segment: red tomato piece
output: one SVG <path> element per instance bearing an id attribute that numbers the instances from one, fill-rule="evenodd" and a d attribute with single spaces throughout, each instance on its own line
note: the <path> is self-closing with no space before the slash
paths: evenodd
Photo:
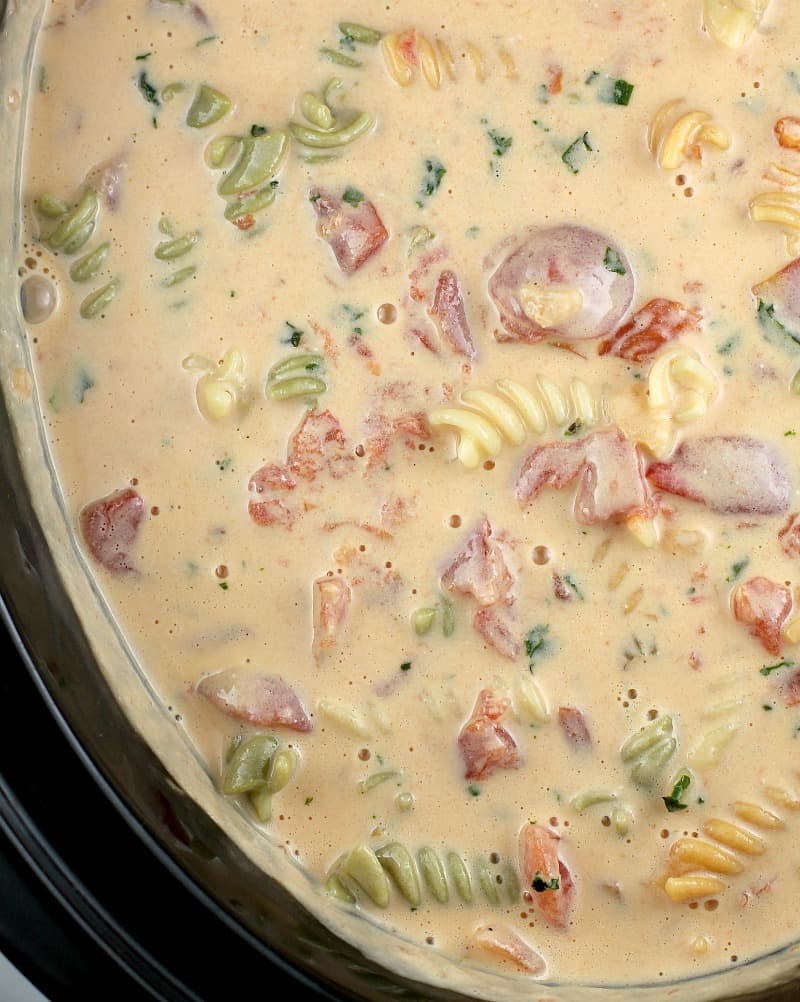
<path id="1" fill-rule="evenodd" d="M 516 768 L 521 762 L 517 744 L 512 735 L 498 722 L 510 705 L 509 699 L 497 699 L 490 689 L 483 689 L 479 694 L 471 717 L 458 734 L 458 743 L 465 769 L 465 778 L 472 780 L 482 780 L 497 769 Z"/>
<path id="2" fill-rule="evenodd" d="M 688 333 L 696 333 L 700 331 L 701 315 L 698 311 L 685 307 L 682 303 L 656 297 L 634 314 L 632 318 L 599 346 L 599 355 L 611 354 L 638 363 L 649 361 L 667 343 Z"/>
<path id="3" fill-rule="evenodd" d="M 346 619 L 352 597 L 352 592 L 347 582 L 342 577 L 325 577 L 314 581 L 313 607 L 314 611 L 313 620 L 314 625 L 313 648 L 318 655 L 335 645 L 339 631 Z"/>
<path id="4" fill-rule="evenodd" d="M 740 622 L 750 627 L 750 633 L 763 644 L 767 651 L 774 655 L 780 655 L 782 639 L 782 628 L 792 609 L 793 601 L 791 589 L 785 585 L 775 583 L 764 577 L 757 576 L 737 586 L 732 595 L 732 605 L 735 618 Z"/>
<path id="5" fill-rule="evenodd" d="M 519 838 L 519 858 L 524 888 L 531 894 L 534 905 L 544 920 L 557 928 L 565 928 L 568 922 L 575 891 L 575 885 L 569 868 L 559 855 L 560 836 L 545 826 L 529 822 L 522 828 Z"/>
<path id="6" fill-rule="evenodd" d="M 311 192 L 311 201 L 318 218 L 317 233 L 330 245 L 340 269 L 347 274 L 355 272 L 371 257 L 377 252 L 388 238 L 388 233 L 372 202 L 364 198 L 356 207 L 329 193 L 316 189 Z"/>
<path id="7" fill-rule="evenodd" d="M 472 360 L 476 354 L 476 347 L 466 313 L 463 294 L 457 276 L 450 270 L 443 270 L 439 276 L 430 313 L 437 325 L 443 339 L 453 351 Z"/>
<path id="8" fill-rule="evenodd" d="M 583 711 L 575 707 L 561 706 L 558 711 L 558 722 L 571 744 L 577 747 L 582 746 L 587 746 L 591 744 L 591 737 L 587 722 Z"/>
<path id="9" fill-rule="evenodd" d="M 281 495 L 297 487 L 297 481 L 288 466 L 280 466 L 276 464 L 268 464 L 254 473 L 249 482 L 250 498 L 248 508 L 250 516 L 256 524 L 263 526 L 281 525 L 288 529 L 292 529 L 296 516 L 296 510 L 287 504 Z"/>
<path id="10" fill-rule="evenodd" d="M 509 625 L 507 615 L 502 611 L 502 607 L 490 606 L 479 608 L 473 616 L 473 626 L 483 638 L 487 645 L 491 647 L 503 656 L 512 659 L 518 658 L 521 648 L 520 641 Z"/>
<path id="11" fill-rule="evenodd" d="M 441 583 L 444 588 L 475 598 L 481 606 L 490 606 L 497 603 L 512 604 L 516 597 L 517 573 L 512 560 L 512 547 L 502 534 L 496 534 L 488 518 L 484 518 L 468 537 L 442 575 Z"/>
<path id="12" fill-rule="evenodd" d="M 568 443 L 556 442 L 535 448 L 526 459 L 517 478 L 514 492 L 522 504 L 530 502 L 547 486 L 563 488 L 581 475 L 574 507 L 575 519 L 582 524 L 593 524 L 606 521 L 621 520 L 637 514 L 649 514 L 653 507 L 642 458 L 635 445 L 616 428 L 593 433 L 584 439 Z"/>
<path id="13" fill-rule="evenodd" d="M 800 515 L 791 512 L 784 526 L 779 530 L 778 535 L 784 553 L 790 557 L 795 557 L 800 556 Z"/>

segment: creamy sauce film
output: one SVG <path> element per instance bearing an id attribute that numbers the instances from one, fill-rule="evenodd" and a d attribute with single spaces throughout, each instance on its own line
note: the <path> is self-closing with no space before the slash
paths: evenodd
<path id="1" fill-rule="evenodd" d="M 430 953 L 518 980 L 640 985 L 732 968 L 796 939 L 800 820 L 798 617 L 797 347 L 800 334 L 800 132 L 800 24 L 790 0 L 509 3 L 365 3 L 300 5 L 78 0 L 47 5 L 33 74 L 25 164 L 25 251 L 19 267 L 39 399 L 68 509 L 90 566 L 144 672 L 226 798 L 313 878 L 325 922 L 342 929 L 351 910 Z"/>

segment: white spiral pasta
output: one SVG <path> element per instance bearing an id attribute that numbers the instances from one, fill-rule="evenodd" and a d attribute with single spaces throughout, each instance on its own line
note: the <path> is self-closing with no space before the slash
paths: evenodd
<path id="1" fill-rule="evenodd" d="M 726 151 L 730 145 L 730 137 L 727 131 L 715 123 L 709 113 L 694 109 L 682 112 L 683 99 L 675 99 L 661 105 L 651 121 L 648 132 L 648 147 L 660 167 L 665 170 L 678 170 L 688 155 L 691 147 L 703 143 Z"/>
<path id="2" fill-rule="evenodd" d="M 236 412 L 241 403 L 244 389 L 244 357 L 239 349 L 230 349 L 219 364 L 208 358 L 195 354 L 187 356 L 181 364 L 186 371 L 203 373 L 196 384 L 196 398 L 198 407 L 205 418 L 214 421 L 218 421 L 228 417 Z"/>
<path id="3" fill-rule="evenodd" d="M 749 211 L 750 217 L 753 221 L 770 223 L 781 227 L 786 235 L 789 251 L 794 254 L 800 245 L 800 192 L 783 190 L 779 189 L 760 193 L 753 197 L 749 204 Z"/>
<path id="4" fill-rule="evenodd" d="M 703 0 L 703 24 L 714 40 L 730 48 L 737 49 L 743 46 L 760 24 L 771 0 Z"/>
<path id="5" fill-rule="evenodd" d="M 685 347 L 675 347 L 662 352 L 652 363 L 648 377 L 648 403 L 651 408 L 669 413 L 671 420 L 679 424 L 685 424 L 704 416 L 718 395 L 719 385 L 716 376 L 702 361 L 697 353 Z"/>
<path id="6" fill-rule="evenodd" d="M 535 724 L 546 724 L 550 719 L 550 713 L 546 697 L 532 676 L 529 674 L 520 678 L 517 685 L 516 702 L 516 710 Z"/>
<path id="7" fill-rule="evenodd" d="M 414 28 L 403 32 L 387 34 L 382 37 L 380 45 L 385 66 L 392 80 L 404 87 L 411 85 L 417 77 L 417 70 L 431 89 L 438 90 L 446 77 L 453 82 L 457 79 L 456 60 L 450 44 L 442 38 L 431 39 Z M 463 56 L 469 61 L 475 80 L 482 82 L 489 76 L 489 71 L 483 51 L 474 42 L 466 42 L 463 48 Z M 516 79 L 517 69 L 513 58 L 507 50 L 501 48 L 497 54 L 503 74 L 510 79 Z"/>
<path id="8" fill-rule="evenodd" d="M 485 459 L 499 454 L 505 442 L 520 446 L 531 432 L 541 435 L 550 427 L 561 428 L 579 421 L 582 427 L 595 425 L 607 419 L 604 398 L 579 379 L 572 379 L 568 392 L 564 393 L 552 380 L 540 374 L 534 391 L 508 378 L 496 381 L 497 392 L 476 389 L 463 391 L 460 404 L 435 408 L 429 415 L 430 426 L 450 428 L 458 433 L 457 456 L 464 466 L 473 470 Z"/>
<path id="9" fill-rule="evenodd" d="M 749 694 L 744 687 L 744 677 L 740 675 L 735 677 L 722 676 L 710 685 L 711 700 L 701 716 L 702 731 L 688 752 L 687 761 L 690 767 L 702 773 L 718 766 L 728 746 L 741 728 L 745 706 L 749 698 Z"/>

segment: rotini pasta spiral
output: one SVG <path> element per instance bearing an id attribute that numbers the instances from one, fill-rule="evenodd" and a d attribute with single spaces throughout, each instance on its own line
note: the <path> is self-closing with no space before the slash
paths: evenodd
<path id="1" fill-rule="evenodd" d="M 662 352 L 652 363 L 648 377 L 648 403 L 651 409 L 660 409 L 668 412 L 672 420 L 679 424 L 687 423 L 702 417 L 717 397 L 719 385 L 713 373 L 702 361 L 697 353 L 685 347 L 675 347 Z"/>
<path id="2" fill-rule="evenodd" d="M 541 375 L 537 378 L 535 390 L 531 390 L 510 379 L 501 379 L 496 382 L 497 393 L 478 389 L 463 391 L 460 405 L 435 408 L 429 415 L 430 426 L 452 428 L 458 432 L 457 456 L 464 466 L 474 470 L 485 458 L 498 455 L 505 442 L 516 445 L 523 444 L 529 432 L 542 435 L 550 426 L 561 428 L 579 421 L 581 426 L 596 425 L 605 419 L 605 400 L 580 379 L 573 379 L 567 394 L 547 377 Z"/>
<path id="3" fill-rule="evenodd" d="M 753 197 L 749 204 L 749 211 L 752 221 L 771 223 L 782 227 L 786 235 L 790 252 L 795 253 L 800 245 L 800 192 L 783 190 L 779 189 L 760 193 Z"/>
<path id="4" fill-rule="evenodd" d="M 766 838 L 758 832 L 771 832 L 785 828 L 784 818 L 754 801 L 736 801 L 730 806 L 737 821 L 717 817 L 709 819 L 702 827 L 704 837 L 680 837 L 673 842 L 669 849 L 670 867 L 674 872 L 665 881 L 665 891 L 673 902 L 685 902 L 722 893 L 727 887 L 725 879 L 740 874 L 746 869 L 747 859 L 762 855 L 769 847 Z"/>
<path id="5" fill-rule="evenodd" d="M 218 421 L 230 416 L 236 411 L 241 402 L 244 388 L 244 358 L 240 350 L 234 348 L 227 351 L 221 363 L 217 363 L 203 356 L 192 354 L 184 359 L 182 365 L 186 371 L 202 373 L 196 387 L 196 400 L 201 413 L 209 420 Z"/>
<path id="6" fill-rule="evenodd" d="M 684 99 L 677 99 L 666 102 L 660 106 L 650 123 L 647 140 L 649 150 L 663 170 L 677 170 L 688 156 L 692 148 L 702 144 L 711 145 L 721 150 L 727 150 L 730 145 L 730 136 L 726 130 L 714 123 L 710 114 L 699 110 L 680 111 Z"/>
<path id="7" fill-rule="evenodd" d="M 235 742 L 230 749 L 227 763 L 222 779 L 222 791 L 229 796 L 247 795 L 259 821 L 266 823 L 271 819 L 271 809 L 272 797 L 286 787 L 295 773 L 298 763 L 297 752 L 289 746 L 280 747 L 277 738 L 270 734 L 260 734 L 243 741 Z"/>
<path id="8" fill-rule="evenodd" d="M 631 766 L 631 779 L 638 786 L 649 788 L 654 785 L 677 749 L 677 740 L 674 734 L 674 722 L 670 715 L 662 715 L 645 725 L 627 739 L 620 749 L 620 755 L 624 763 Z"/>
<path id="9" fill-rule="evenodd" d="M 362 843 L 340 858 L 330 873 L 326 886 L 330 895 L 355 905 L 364 894 L 374 904 L 382 908 L 388 907 L 393 886 L 413 908 L 419 907 L 426 892 L 442 906 L 455 899 L 464 904 L 471 904 L 479 893 L 491 907 L 502 907 L 519 902 L 521 891 L 520 879 L 515 863 L 502 864 L 493 854 L 491 859 L 480 855 L 470 867 L 461 854 L 451 850 L 440 850 L 427 846 L 420 847 L 414 855 L 405 844 L 395 841 L 375 847 Z"/>
<path id="10" fill-rule="evenodd" d="M 714 40 L 730 48 L 741 48 L 760 24 L 771 0 L 703 0 L 703 19 L 704 25 Z"/>
<path id="11" fill-rule="evenodd" d="M 703 772 L 713 768 L 719 764 L 726 749 L 740 728 L 747 695 L 744 689 L 742 675 L 732 678 L 724 676 L 711 684 L 712 702 L 704 709 L 701 719 L 703 729 L 694 744 L 690 747 L 687 757 L 688 764 L 694 769 Z"/>
<path id="12" fill-rule="evenodd" d="M 45 241 L 51 249 L 66 255 L 76 254 L 85 247 L 94 233 L 99 212 L 99 201 L 96 189 L 90 186 L 85 188 L 76 204 L 72 206 L 50 193 L 43 194 L 36 202 L 36 208 L 40 215 L 56 222 Z M 105 241 L 73 263 L 69 271 L 70 278 L 77 283 L 87 282 L 96 277 L 103 268 L 110 254 L 110 243 Z M 103 316 L 106 309 L 117 296 L 121 287 L 120 279 L 114 278 L 84 298 L 79 307 L 80 316 L 85 319 L 95 319 Z"/>
<path id="13" fill-rule="evenodd" d="M 380 44 L 384 63 L 391 79 L 400 86 L 406 87 L 414 83 L 417 68 L 430 89 L 438 90 L 446 77 L 455 82 L 457 78 L 456 62 L 453 50 L 447 41 L 437 37 L 432 40 L 414 28 L 402 32 L 384 35 Z M 466 42 L 463 48 L 463 55 L 469 62 L 476 80 L 483 82 L 490 73 L 483 51 L 473 42 Z M 497 55 L 504 75 L 510 79 L 515 79 L 518 73 L 514 59 L 506 49 L 499 49 Z"/>

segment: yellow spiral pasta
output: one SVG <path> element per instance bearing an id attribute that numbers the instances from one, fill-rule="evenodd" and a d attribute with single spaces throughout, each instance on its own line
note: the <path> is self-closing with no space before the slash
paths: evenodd
<path id="1" fill-rule="evenodd" d="M 497 392 L 476 389 L 463 391 L 460 404 L 435 408 L 429 415 L 430 426 L 450 428 L 458 433 L 457 456 L 464 466 L 473 470 L 485 459 L 499 454 L 505 442 L 520 446 L 531 432 L 541 435 L 550 427 L 561 428 L 579 422 L 581 427 L 593 426 L 607 419 L 604 398 L 581 380 L 573 379 L 566 394 L 548 377 L 539 375 L 533 390 L 507 378 L 496 381 Z"/>
<path id="2" fill-rule="evenodd" d="M 201 355 L 193 354 L 184 359 L 182 365 L 186 371 L 202 373 L 196 384 L 196 397 L 198 408 L 205 418 L 212 421 L 218 421 L 233 415 L 241 405 L 244 388 L 244 358 L 240 350 L 234 348 L 227 351 L 220 364 Z"/>
<path id="3" fill-rule="evenodd" d="M 741 48 L 760 24 L 771 0 L 703 0 L 703 24 L 714 40 L 730 48 Z"/>
<path id="4" fill-rule="evenodd" d="M 767 839 L 759 832 L 773 832 L 786 827 L 780 815 L 756 802 L 743 800 L 732 803 L 731 808 L 737 821 L 717 817 L 711 818 L 703 825 L 701 837 L 679 837 L 671 845 L 669 851 L 670 867 L 673 872 L 665 882 L 664 889 L 673 902 L 685 902 L 722 893 L 728 886 L 728 879 L 744 872 L 750 859 L 763 855 L 768 849 Z"/>
<path id="5" fill-rule="evenodd" d="M 413 28 L 404 32 L 383 35 L 380 45 L 385 66 L 390 77 L 400 86 L 407 87 L 413 83 L 419 74 L 431 89 L 438 90 L 444 79 L 457 80 L 456 62 L 452 47 L 447 41 L 439 37 L 432 39 Z M 490 73 L 483 51 L 473 42 L 466 42 L 463 48 L 463 55 L 470 65 L 476 81 L 483 82 Z M 499 49 L 497 54 L 501 70 L 508 79 L 517 79 L 517 69 L 512 56 L 506 49 Z"/>
<path id="6" fill-rule="evenodd" d="M 662 104 L 651 121 L 648 131 L 648 148 L 660 167 L 665 170 L 677 170 L 687 157 L 689 148 L 698 144 L 710 145 L 722 150 L 727 150 L 730 145 L 730 137 L 727 131 L 715 123 L 709 113 L 695 109 L 682 111 L 683 99 L 675 99 Z"/>

